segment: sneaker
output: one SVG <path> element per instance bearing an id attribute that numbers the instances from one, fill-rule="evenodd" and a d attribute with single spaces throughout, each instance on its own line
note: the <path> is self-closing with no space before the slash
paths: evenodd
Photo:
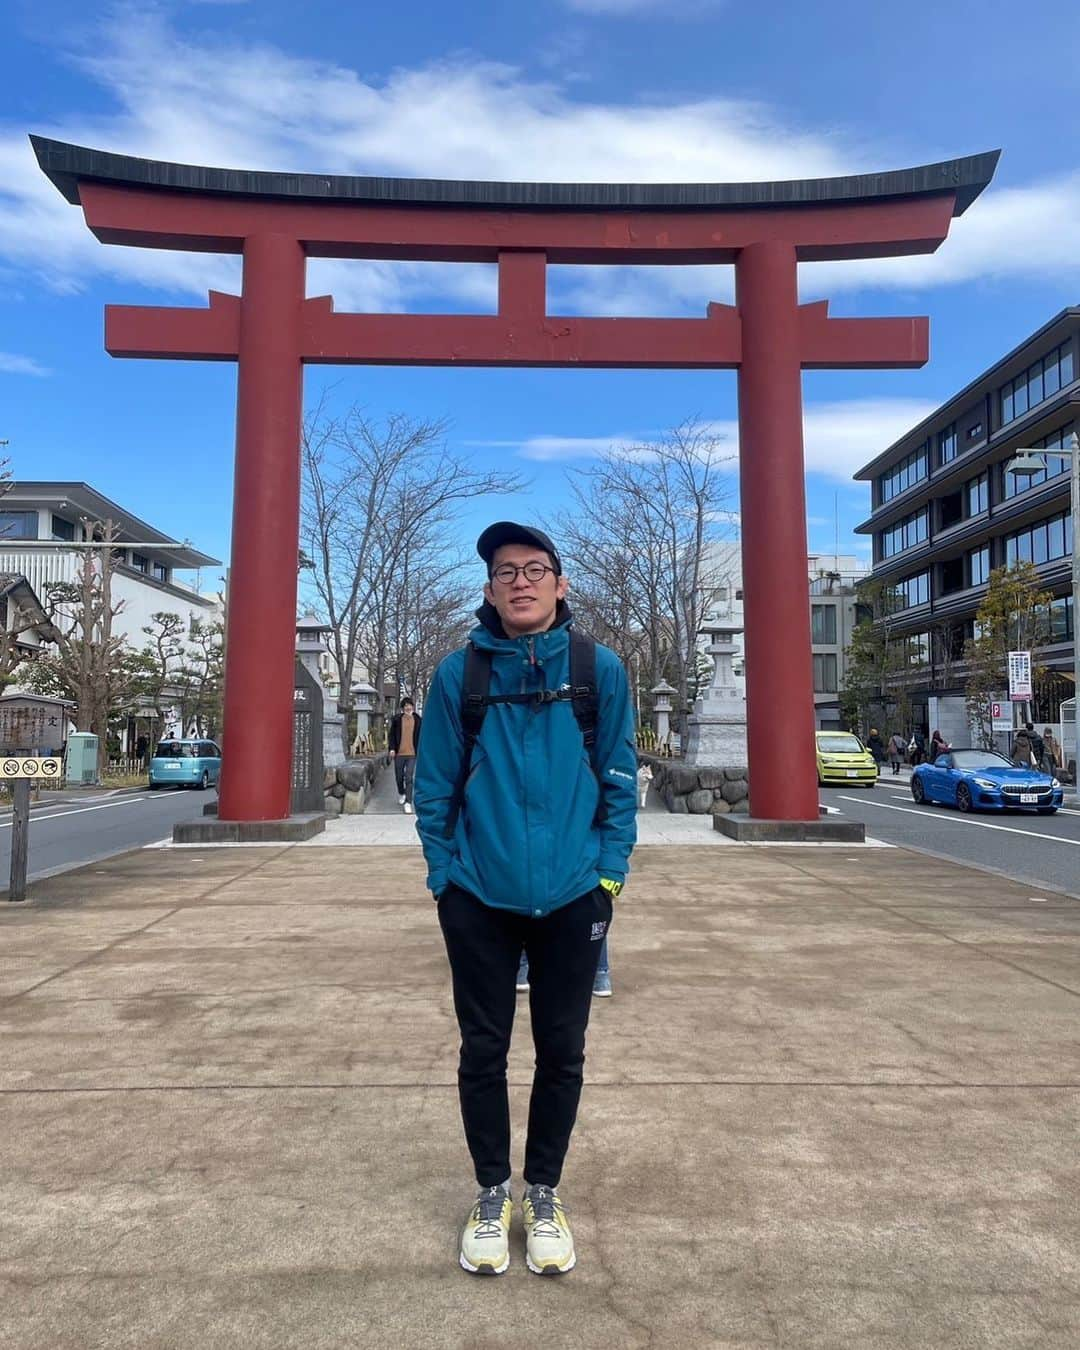
<path id="1" fill-rule="evenodd" d="M 555 1189 L 542 1185 L 534 1185 L 527 1188 L 522 1198 L 523 1214 L 526 1230 L 526 1259 L 529 1270 L 540 1275 L 558 1275 L 569 1272 L 577 1263 L 572 1234 L 566 1218 L 565 1210 Z"/>
<path id="2" fill-rule="evenodd" d="M 594 979 L 593 992 L 593 997 L 611 997 L 613 992 L 610 975 L 609 971 L 598 971 Z"/>
<path id="3" fill-rule="evenodd" d="M 526 992 L 530 989 L 529 980 L 529 970 L 527 958 L 522 956 L 519 966 L 516 979 L 516 988 L 517 992 Z"/>
<path id="4" fill-rule="evenodd" d="M 406 797 L 405 794 L 399 794 L 398 799 L 399 805 L 405 805 L 406 801 Z"/>
<path id="5" fill-rule="evenodd" d="M 498 1185 L 481 1191 L 466 1223 L 462 1234 L 459 1257 L 461 1266 L 468 1272 L 483 1275 L 499 1275 L 507 1270 L 509 1263 L 509 1235 L 512 1212 L 512 1201 L 503 1186 Z"/>
<path id="6" fill-rule="evenodd" d="M 404 805 L 404 813 L 409 815 L 413 814 L 413 807 L 411 803 L 406 802 Z"/>

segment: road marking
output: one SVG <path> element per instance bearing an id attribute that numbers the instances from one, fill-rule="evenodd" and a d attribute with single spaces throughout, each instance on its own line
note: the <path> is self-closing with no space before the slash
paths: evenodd
<path id="1" fill-rule="evenodd" d="M 44 814 L 39 811 L 32 813 L 30 819 L 32 823 L 37 821 L 54 819 L 92 811 L 97 811 L 121 805 L 126 805 L 146 798 L 128 797 L 120 800 L 108 802 L 101 805 L 78 808 L 70 811 L 62 811 L 52 810 L 50 814 Z M 11 821 L 0 823 L 0 828 L 11 828 Z"/>
<path id="2" fill-rule="evenodd" d="M 1040 838 L 1080 847 L 1080 840 L 1061 837 L 1040 832 L 999 825 L 979 820 L 973 820 L 966 816 L 951 816 L 941 815 L 939 819 L 953 823 L 959 823 L 1006 832 L 1019 834 L 1029 838 Z M 929 812 L 912 807 L 901 807 L 869 800 L 866 804 L 881 809 L 891 810 L 925 817 Z M 841 799 L 853 802 L 865 800 L 860 798 L 842 797 Z"/>

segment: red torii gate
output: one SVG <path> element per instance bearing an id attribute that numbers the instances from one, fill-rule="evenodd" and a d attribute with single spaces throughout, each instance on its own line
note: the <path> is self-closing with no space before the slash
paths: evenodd
<path id="1" fill-rule="evenodd" d="M 220 818 L 225 821 L 275 821 L 289 817 L 303 364 L 737 368 L 749 744 L 752 748 L 751 812 L 758 819 L 805 822 L 818 820 L 807 573 L 801 369 L 918 367 L 928 360 L 927 318 L 832 319 L 825 302 L 798 305 L 797 262 L 931 253 L 994 174 L 999 152 L 886 173 L 793 182 L 701 185 L 494 183 L 325 176 L 226 170 L 138 159 L 31 136 L 40 166 L 103 243 L 243 254 L 242 296 L 211 293 L 209 309 L 107 306 L 105 348 L 115 356 L 238 361 L 238 407 Z M 337 314 L 329 297 L 306 298 L 306 257 L 498 263 L 498 307 L 496 315 Z M 735 264 L 736 305 L 709 304 L 705 319 L 560 317 L 546 313 L 546 264 Z"/>

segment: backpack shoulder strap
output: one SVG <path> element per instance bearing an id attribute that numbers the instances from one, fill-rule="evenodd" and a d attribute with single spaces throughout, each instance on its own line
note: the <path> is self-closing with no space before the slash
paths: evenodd
<path id="1" fill-rule="evenodd" d="M 460 715 L 463 734 L 463 753 L 443 835 L 448 839 L 453 837 L 464 800 L 465 785 L 469 774 L 473 750 L 480 734 L 487 708 L 491 677 L 492 657 L 490 652 L 481 650 L 471 640 L 466 644 Z"/>
<path id="2" fill-rule="evenodd" d="M 570 654 L 569 658 L 572 708 L 591 760 L 595 750 L 597 724 L 599 715 L 599 704 L 596 671 L 596 644 L 594 639 L 572 628 L 570 632 Z"/>

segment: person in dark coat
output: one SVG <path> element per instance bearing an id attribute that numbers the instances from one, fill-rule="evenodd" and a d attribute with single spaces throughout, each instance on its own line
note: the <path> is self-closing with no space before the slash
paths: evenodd
<path id="1" fill-rule="evenodd" d="M 392 718 L 388 739 L 388 751 L 393 762 L 399 802 L 406 814 L 413 814 L 412 794 L 413 776 L 421 731 L 421 717 L 416 714 L 415 703 L 411 698 L 406 697 L 401 700 L 400 712 Z"/>
<path id="2" fill-rule="evenodd" d="M 870 751 L 876 764 L 881 765 L 884 761 L 886 752 L 884 743 L 880 734 L 876 728 L 872 728 L 867 739 L 867 747 Z"/>

